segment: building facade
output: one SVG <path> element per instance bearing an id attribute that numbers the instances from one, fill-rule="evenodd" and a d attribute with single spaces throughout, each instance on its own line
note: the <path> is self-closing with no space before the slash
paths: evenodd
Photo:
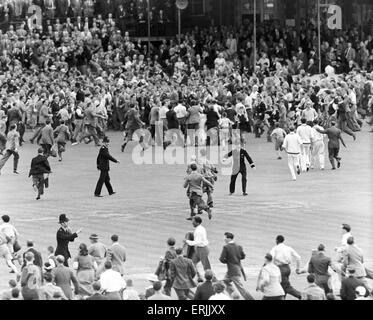
<path id="1" fill-rule="evenodd" d="M 316 24 L 317 18 L 317 6 L 318 0 L 189 0 L 189 5 L 187 9 L 183 11 L 182 17 L 188 21 L 184 27 L 189 27 L 192 25 L 214 26 L 223 25 L 233 25 L 238 26 L 242 24 L 245 20 L 252 21 L 254 12 L 254 1 L 256 1 L 256 16 L 258 22 L 269 20 L 278 20 L 283 24 L 291 25 L 295 27 L 299 26 L 303 20 L 311 21 Z M 334 4 L 339 5 L 342 9 L 342 26 L 346 27 L 354 25 L 360 27 L 371 24 L 373 20 L 373 0 L 320 0 L 320 4 Z M 322 8 L 321 13 L 323 19 L 326 15 L 326 9 Z"/>

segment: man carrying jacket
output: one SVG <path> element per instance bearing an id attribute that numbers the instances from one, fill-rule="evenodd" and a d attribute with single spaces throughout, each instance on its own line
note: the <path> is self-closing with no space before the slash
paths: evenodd
<path id="1" fill-rule="evenodd" d="M 97 168 L 101 173 L 98 181 L 96 187 L 94 194 L 95 197 L 102 197 L 101 194 L 102 187 L 104 183 L 109 193 L 109 195 L 114 195 L 115 193 L 111 185 L 110 181 L 109 170 L 110 170 L 109 161 L 115 162 L 116 163 L 121 163 L 110 155 L 109 152 L 108 148 L 110 141 L 108 137 L 104 137 L 103 141 L 103 145 L 100 149 L 99 154 L 97 158 Z"/>
<path id="2" fill-rule="evenodd" d="M 224 246 L 219 260 L 221 263 L 226 264 L 228 269 L 224 279 L 224 283 L 226 284 L 226 289 L 229 294 L 233 294 L 234 290 L 232 285 L 232 281 L 236 287 L 239 292 L 245 300 L 254 300 L 250 294 L 244 287 L 240 279 L 242 274 L 245 279 L 245 276 L 243 269 L 241 265 L 241 260 L 245 259 L 245 254 L 241 246 L 236 244 L 233 239 L 234 239 L 234 235 L 229 232 L 225 232 L 225 241 L 226 245 Z"/>

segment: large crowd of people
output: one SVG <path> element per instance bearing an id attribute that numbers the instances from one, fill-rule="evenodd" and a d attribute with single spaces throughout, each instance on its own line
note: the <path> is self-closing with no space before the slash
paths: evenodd
<path id="1" fill-rule="evenodd" d="M 339 140 L 345 146 L 341 133 L 346 133 L 356 140 L 365 120 L 372 126 L 373 84 L 373 41 L 371 35 L 360 35 L 354 28 L 334 33 L 324 32 L 320 58 L 317 53 L 317 38 L 314 28 L 302 29 L 300 35 L 290 27 L 281 27 L 276 21 L 259 25 L 257 52 L 253 53 L 252 26 L 196 28 L 185 33 L 179 43 L 174 39 L 151 45 L 132 40 L 126 26 L 115 22 L 111 12 L 97 15 L 72 12 L 66 19 L 50 20 L 43 29 L 29 30 L 26 22 L 0 33 L 0 138 L 0 171 L 10 157 L 14 157 L 13 172 L 18 175 L 18 161 L 22 160 L 20 153 L 26 130 L 33 130 L 30 142 L 41 144 L 30 172 L 39 200 L 51 170 L 47 158 L 56 155 L 61 162 L 68 145 L 94 142 L 109 158 L 107 130 L 120 130 L 126 132 L 121 152 L 141 132 L 138 140 L 144 149 L 160 144 L 165 149 L 171 144 L 183 146 L 214 145 L 227 149 L 226 159 L 232 155 L 238 168 L 232 174 L 230 193 L 234 193 L 237 174 L 242 173 L 242 192 L 246 195 L 246 170 L 244 158 L 255 168 L 254 162 L 244 149 L 250 134 L 258 138 L 265 134 L 268 142 L 274 141 L 278 159 L 286 151 L 292 179 L 318 165 L 325 170 L 323 135 L 328 135 L 329 159 L 333 170 L 340 167 Z M 173 238 L 168 239 L 168 249 L 154 276 L 148 278 L 153 284 L 142 294 L 137 293 L 130 278 L 124 279 L 125 249 L 119 244 L 117 234 L 111 237 L 112 245 L 108 247 L 99 242 L 97 234 L 91 235 L 92 246 L 82 243 L 73 264 L 74 271 L 68 268 L 68 242 L 77 238 L 80 230 L 72 234 L 65 215 L 60 216 L 57 249 L 49 248 L 46 264 L 30 241 L 22 257 L 19 253 L 18 232 L 9 222 L 10 217 L 4 214 L 0 232 L 1 255 L 17 277 L 9 282 L 10 288 L 3 296 L 8 299 L 70 299 L 77 297 L 92 299 L 169 299 L 173 287 L 179 299 L 206 299 L 216 300 L 236 298 L 252 299 L 252 295 L 245 289 L 241 281 L 244 271 L 241 262 L 245 256 L 243 249 L 234 242 L 234 235 L 229 232 L 219 261 L 229 266 L 226 277 L 220 282 L 211 270 L 208 254 L 207 233 L 195 211 L 206 211 L 211 220 L 212 191 L 217 172 L 210 164 L 201 163 L 200 157 L 190 164 L 185 186 L 188 190 L 194 234 L 189 234 L 185 242 L 177 248 Z M 350 233 L 343 240 L 338 261 L 332 262 L 324 253 L 325 248 L 321 243 L 303 271 L 300 265 L 300 257 L 293 249 L 285 245 L 283 235 L 276 237 L 276 245 L 265 257 L 265 266 L 261 269 L 256 290 L 263 292 L 264 299 L 283 299 L 288 293 L 299 299 L 351 299 L 369 297 L 371 290 L 365 277 L 372 278 L 372 272 L 363 266 L 363 255 Z M 295 290 L 289 283 L 290 265 L 293 258 L 297 263 L 296 273 L 308 272 L 308 287 L 303 291 Z M 109 172 L 98 163 L 101 174 L 95 195 L 100 196 L 102 184 L 106 184 L 111 195 L 115 193 L 107 182 Z M 196 280 L 204 282 L 196 266 L 201 261 L 206 282 L 197 287 Z M 339 274 L 331 287 L 329 272 Z M 237 153 L 229 149 L 232 144 L 239 145 Z M 203 192 L 208 194 L 207 206 L 202 199 Z M 324 72 L 319 74 L 319 58 Z M 352 227 L 343 225 L 347 233 Z M 21 271 L 16 265 L 18 260 L 22 266 Z"/>
<path id="2" fill-rule="evenodd" d="M 33 242 L 28 240 L 26 249 L 22 250 L 19 241 L 19 233 L 8 215 L 3 215 L 0 227 L 0 247 L 2 256 L 16 279 L 9 280 L 9 288 L 2 293 L 1 300 L 174 300 L 255 300 L 242 281 L 242 277 L 246 281 L 245 269 L 242 264 L 245 254 L 243 247 L 235 242 L 235 235 L 229 232 L 225 232 L 225 242 L 219 259 L 220 263 L 227 265 L 227 273 L 219 280 L 212 269 L 209 257 L 209 243 L 202 219 L 198 216 L 193 218 L 194 233 L 188 232 L 183 243 L 177 244 L 172 236 L 167 241 L 167 249 L 160 261 L 154 263 L 155 273 L 148 276 L 149 286 L 139 292 L 135 289 L 131 275 L 126 272 L 125 263 L 127 259 L 126 249 L 119 241 L 118 235 L 111 235 L 111 245 L 103 244 L 96 233 L 89 237 L 91 244 L 81 243 L 77 254 L 72 257 L 67 245 L 79 237 L 81 229 L 72 233 L 67 215 L 61 214 L 58 221 L 61 226 L 57 232 L 57 247 L 48 246 L 43 255 Z M 364 253 L 354 241 L 350 225 L 342 224 L 342 241 L 335 249 L 337 259 L 333 260 L 327 255 L 325 246 L 321 243 L 312 252 L 311 257 L 305 258 L 308 262 L 302 268 L 300 255 L 291 247 L 285 244 L 285 236 L 279 235 L 275 238 L 276 245 L 264 256 L 264 264 L 258 275 L 255 289 L 263 300 L 284 300 L 288 294 L 300 300 L 373 300 L 372 289 L 367 279 L 373 279 L 373 271 L 364 266 Z M 290 282 L 291 266 L 296 263 L 296 274 L 308 273 L 304 289 L 295 289 Z M 204 272 L 199 271 L 198 263 L 201 262 Z M 72 266 L 68 262 L 72 258 Z"/>

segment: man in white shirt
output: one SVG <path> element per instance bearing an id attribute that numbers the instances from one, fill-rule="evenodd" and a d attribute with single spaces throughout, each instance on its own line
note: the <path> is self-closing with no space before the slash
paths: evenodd
<path id="1" fill-rule="evenodd" d="M 295 182 L 296 178 L 295 170 L 299 176 L 300 172 L 300 156 L 302 141 L 298 134 L 294 133 L 295 129 L 294 127 L 289 127 L 290 132 L 285 138 L 282 147 L 287 152 L 288 156 L 288 164 L 292 177 Z"/>
<path id="2" fill-rule="evenodd" d="M 229 296 L 224 293 L 225 286 L 220 282 L 218 282 L 214 284 L 213 287 L 215 294 L 210 297 L 209 300 L 232 300 Z"/>
<path id="3" fill-rule="evenodd" d="M 180 125 L 180 129 L 184 135 L 185 137 L 186 131 L 186 120 L 188 115 L 186 107 L 183 105 L 181 101 L 180 101 L 174 109 L 175 112 L 179 123 Z"/>
<path id="4" fill-rule="evenodd" d="M 310 165 L 310 153 L 312 128 L 307 124 L 307 120 L 304 118 L 301 119 L 301 124 L 297 129 L 297 133 L 300 137 L 302 141 L 301 152 L 301 167 L 303 172 L 308 171 L 309 171 Z"/>
<path id="5" fill-rule="evenodd" d="M 207 234 L 206 229 L 202 225 L 202 220 L 199 216 L 195 216 L 192 221 L 193 227 L 195 228 L 194 233 L 194 240 L 184 240 L 190 246 L 195 246 L 195 251 L 192 260 L 197 269 L 198 262 L 201 262 L 205 271 L 207 270 L 211 270 L 210 262 L 208 256 L 209 254 Z M 201 278 L 197 281 L 202 282 L 204 281 Z M 200 277 L 199 272 L 198 275 Z"/>
<path id="6" fill-rule="evenodd" d="M 284 244 L 285 238 L 281 235 L 276 236 L 276 246 L 274 246 L 270 252 L 273 258 L 274 263 L 280 268 L 281 274 L 281 285 L 285 292 L 285 298 L 287 293 L 301 300 L 301 293 L 292 287 L 290 283 L 289 278 L 291 272 L 290 265 L 293 260 L 297 261 L 296 262 L 296 273 L 299 274 L 300 272 L 301 257 L 299 255 L 294 249 Z"/>
<path id="7" fill-rule="evenodd" d="M 7 244 L 8 247 L 11 254 L 15 253 L 14 252 L 13 246 L 15 242 L 19 236 L 19 234 L 15 227 L 11 224 L 9 223 L 10 219 L 11 218 L 7 215 L 4 215 L 1 217 L 3 222 L 0 226 L 0 232 L 4 233 L 5 235 L 9 240 Z"/>
<path id="8" fill-rule="evenodd" d="M 312 154 L 311 152 L 311 169 L 313 169 L 317 161 L 318 160 L 321 170 L 324 170 L 325 164 L 325 153 L 324 155 L 325 148 L 324 139 L 324 135 L 315 129 L 324 130 L 324 128 L 318 124 L 322 122 L 321 121 L 315 120 L 313 121 L 314 125 L 311 130 Z"/>
<path id="9" fill-rule="evenodd" d="M 317 120 L 318 115 L 315 109 L 313 108 L 312 107 L 313 102 L 310 100 L 309 99 L 306 103 L 306 108 L 302 111 L 301 116 L 303 118 L 305 118 L 307 123 L 312 123 L 316 118 Z"/>
<path id="10" fill-rule="evenodd" d="M 121 290 L 125 289 L 126 287 L 126 283 L 124 279 L 122 277 L 119 272 L 112 270 L 112 264 L 110 261 L 106 261 L 104 267 L 105 265 L 105 271 L 101 274 L 100 281 L 102 290 L 105 291 L 105 295 L 110 299 L 108 300 L 122 300 L 121 293 L 120 295 Z"/>

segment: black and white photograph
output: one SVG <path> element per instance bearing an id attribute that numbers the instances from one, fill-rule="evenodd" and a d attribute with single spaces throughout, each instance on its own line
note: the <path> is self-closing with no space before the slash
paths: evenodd
<path id="1" fill-rule="evenodd" d="M 0 300 L 139 300 L 139 311 L 146 319 L 212 317 L 229 318 L 228 300 L 322 300 L 373 300 L 373 0 L 0 0 Z M 190 300 L 189 304 L 177 305 L 177 300 Z"/>

